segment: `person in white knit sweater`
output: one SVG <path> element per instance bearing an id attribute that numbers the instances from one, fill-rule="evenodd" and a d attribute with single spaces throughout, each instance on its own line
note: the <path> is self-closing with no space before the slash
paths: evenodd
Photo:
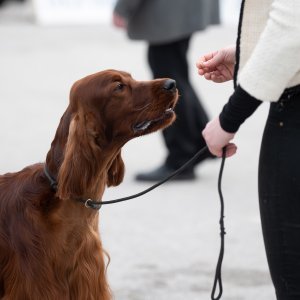
<path id="1" fill-rule="evenodd" d="M 241 10 L 237 44 L 202 56 L 197 63 L 198 73 L 206 79 L 218 83 L 234 79 L 235 85 L 235 90 L 219 115 L 208 123 L 202 134 L 211 153 L 220 157 L 226 145 L 226 157 L 234 155 L 238 149 L 232 141 L 241 124 L 255 111 L 262 101 L 270 102 L 270 109 L 262 141 L 259 165 L 259 195 L 261 219 L 266 251 L 271 275 L 276 292 L 277 300 L 300 300 L 300 294 L 300 118 L 300 0 L 243 0 Z"/>

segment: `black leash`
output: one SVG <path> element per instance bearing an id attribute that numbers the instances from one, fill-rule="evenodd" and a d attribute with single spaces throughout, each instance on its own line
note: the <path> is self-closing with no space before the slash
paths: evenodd
<path id="1" fill-rule="evenodd" d="M 90 199 L 86 200 L 77 200 L 84 203 L 86 207 L 99 210 L 103 204 L 104 205 L 111 204 L 125 201 L 133 199 L 141 196 L 153 190 L 171 179 L 180 173 L 189 166 L 195 161 L 197 160 L 197 158 L 208 150 L 207 146 L 205 146 L 197 152 L 194 156 L 178 169 L 162 180 L 143 191 L 139 193 L 129 196 L 112 200 L 97 202 L 99 201 L 94 201 Z"/>
<path id="2" fill-rule="evenodd" d="M 220 198 L 221 208 L 220 219 L 219 223 L 220 225 L 220 229 L 221 243 L 219 256 L 215 273 L 215 277 L 212 290 L 211 297 L 212 300 L 218 300 L 221 298 L 223 291 L 221 271 L 224 254 L 225 247 L 225 238 L 224 213 L 224 201 L 221 188 L 222 177 L 223 173 L 226 155 L 226 146 L 223 149 L 221 165 L 218 178 L 218 190 Z M 208 150 L 207 145 L 201 149 L 189 160 L 182 166 L 164 179 L 153 185 L 147 189 L 139 193 L 129 196 L 112 200 L 104 201 L 95 201 L 91 199 L 83 200 L 85 199 L 78 199 L 76 200 L 82 203 L 87 207 L 95 210 L 99 210 L 104 205 L 117 203 L 122 202 L 136 198 L 141 196 L 153 190 L 171 179 L 180 173 L 195 161 L 197 160 L 197 158 Z M 44 168 L 44 172 L 50 183 L 51 187 L 55 190 L 57 189 L 57 181 L 50 175 L 45 163 Z M 217 296 L 215 296 L 217 287 L 218 285 L 219 292 Z"/>

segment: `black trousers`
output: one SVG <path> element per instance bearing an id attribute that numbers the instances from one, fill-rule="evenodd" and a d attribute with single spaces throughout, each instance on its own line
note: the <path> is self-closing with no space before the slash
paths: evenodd
<path id="1" fill-rule="evenodd" d="M 276 290 L 277 300 L 300 300 L 300 93 L 286 93 L 279 102 L 271 104 L 270 110 L 263 138 L 260 157 L 259 170 L 259 194 L 261 218 L 265 245 L 271 276 Z"/>
<path id="2" fill-rule="evenodd" d="M 166 159 L 166 165 L 172 168 L 178 168 L 196 153 L 198 150 L 206 145 L 201 133 L 208 121 L 208 117 L 189 80 L 188 70 L 187 53 L 189 46 L 190 36 L 181 40 L 170 43 L 159 45 L 149 45 L 148 50 L 148 61 L 154 78 L 163 78 L 168 77 L 176 80 L 177 86 L 180 96 L 178 103 L 175 109 L 177 116 L 175 123 L 163 131 L 164 140 L 168 150 L 168 155 Z M 198 163 L 209 155 L 206 154 L 199 158 Z"/>

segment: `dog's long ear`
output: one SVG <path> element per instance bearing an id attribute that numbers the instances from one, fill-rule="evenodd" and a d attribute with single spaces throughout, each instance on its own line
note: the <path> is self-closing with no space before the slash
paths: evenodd
<path id="1" fill-rule="evenodd" d="M 58 185 L 57 196 L 63 199 L 70 199 L 84 197 L 98 197 L 104 189 L 104 184 L 101 185 L 100 177 L 103 170 L 103 162 L 101 159 L 101 149 L 95 142 L 94 124 L 96 123 L 92 115 L 87 116 L 82 111 L 74 115 L 70 123 L 68 138 L 65 148 L 63 161 L 58 172 Z"/>
<path id="2" fill-rule="evenodd" d="M 112 163 L 107 173 L 107 186 L 116 186 L 120 184 L 123 180 L 125 171 L 125 168 L 124 163 L 121 156 L 121 151 L 120 151 L 115 158 Z"/>

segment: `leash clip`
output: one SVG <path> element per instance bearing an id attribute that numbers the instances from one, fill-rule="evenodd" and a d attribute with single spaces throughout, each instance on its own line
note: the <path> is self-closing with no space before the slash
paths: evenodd
<path id="1" fill-rule="evenodd" d="M 99 202 L 96 203 L 91 199 L 90 198 L 88 199 L 84 202 L 85 207 L 88 208 L 96 210 L 100 210 L 102 206 L 102 203 L 101 202 L 97 203 Z"/>
<path id="2" fill-rule="evenodd" d="M 89 199 L 87 199 L 84 204 L 86 208 L 91 208 L 91 204 L 88 203 L 93 200 Z"/>

